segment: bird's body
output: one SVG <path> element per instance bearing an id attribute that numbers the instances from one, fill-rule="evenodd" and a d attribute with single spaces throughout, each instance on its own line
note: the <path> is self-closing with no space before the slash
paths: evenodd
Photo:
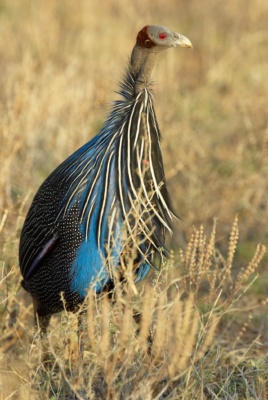
<path id="1" fill-rule="evenodd" d="M 166 186 L 160 146 L 160 134 L 153 105 L 153 98 L 150 88 L 150 77 L 155 57 L 163 40 L 168 39 L 175 42 L 162 47 L 166 48 L 180 44 L 190 48 L 189 40 L 162 27 L 146 26 L 138 35 L 136 44 L 133 50 L 129 68 L 121 87 L 122 100 L 116 102 L 106 122 L 98 135 L 65 160 L 44 182 L 35 196 L 29 211 L 22 231 L 20 245 L 20 265 L 23 278 L 23 287 L 32 294 L 36 312 L 46 328 L 50 315 L 63 309 L 63 298 L 67 310 L 75 311 L 84 299 L 90 286 L 98 292 L 113 283 L 113 271 L 124 270 L 130 259 L 136 282 L 143 279 L 153 262 L 154 253 L 159 253 L 162 257 L 168 254 L 165 245 L 165 230 L 171 231 L 172 212 Z"/>

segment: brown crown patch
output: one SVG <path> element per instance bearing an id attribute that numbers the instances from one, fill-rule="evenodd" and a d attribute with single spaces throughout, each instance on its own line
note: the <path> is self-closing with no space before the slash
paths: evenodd
<path id="1" fill-rule="evenodd" d="M 147 25 L 139 32 L 137 36 L 136 45 L 143 47 L 150 48 L 157 45 L 150 39 L 150 38 L 148 34 L 148 28 L 149 26 Z"/>

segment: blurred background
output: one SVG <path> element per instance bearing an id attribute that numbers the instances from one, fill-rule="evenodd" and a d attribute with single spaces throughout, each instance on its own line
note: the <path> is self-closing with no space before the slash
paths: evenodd
<path id="1" fill-rule="evenodd" d="M 223 252 L 227 249 L 230 228 L 234 219 L 238 214 L 240 235 L 235 261 L 237 268 L 246 263 L 253 255 L 257 243 L 267 244 L 268 229 L 268 2 L 263 0 L 180 0 L 153 1 L 149 0 L 128 1 L 124 0 L 95 1 L 91 0 L 0 0 L 0 251 L 2 286 L 0 292 L 2 303 L 1 314 L 9 321 L 5 313 L 6 299 L 9 307 L 20 300 L 15 295 L 19 289 L 20 275 L 18 269 L 17 251 L 20 229 L 34 194 L 42 182 L 55 167 L 76 149 L 89 140 L 98 132 L 106 118 L 111 103 L 116 97 L 117 83 L 122 77 L 138 31 L 146 24 L 161 24 L 186 36 L 193 42 L 193 50 L 178 48 L 160 54 L 154 72 L 155 109 L 162 134 L 162 148 L 168 185 L 174 207 L 182 221 L 174 223 L 175 234 L 169 240 L 176 257 L 179 249 L 184 247 L 194 227 L 204 226 L 205 231 L 210 232 L 214 218 L 217 218 L 217 247 Z M 260 268 L 261 278 L 254 293 L 262 298 L 267 297 L 268 288 L 267 255 Z M 267 317 L 262 316 L 262 329 L 267 331 Z M 6 282 L 5 277 L 11 270 L 13 275 Z M 0 328 L 6 333 L 7 321 Z"/>
<path id="2" fill-rule="evenodd" d="M 0 193 L 1 212 L 7 211 L 23 219 L 35 191 L 50 172 L 73 151 L 94 136 L 102 126 L 111 103 L 116 97 L 117 83 L 122 77 L 138 31 L 146 24 L 160 24 L 189 37 L 194 46 L 193 50 L 179 48 L 160 54 L 154 73 L 155 91 L 155 106 L 162 135 L 162 146 L 167 178 L 174 207 L 182 220 L 175 224 L 176 233 L 172 239 L 172 248 L 182 247 L 193 227 L 203 224 L 206 230 L 211 227 L 214 217 L 218 218 L 219 241 L 224 240 L 235 215 L 238 214 L 241 240 L 239 249 L 242 257 L 248 258 L 257 242 L 267 242 L 268 226 L 268 109 L 267 105 L 268 85 L 268 3 L 263 1 L 235 0 L 230 1 L 206 0 L 202 3 L 196 0 L 159 2 L 146 0 L 97 2 L 85 0 L 74 1 L 34 0 L 0 0 L 0 113 L 1 135 L 0 158 L 1 162 Z"/>

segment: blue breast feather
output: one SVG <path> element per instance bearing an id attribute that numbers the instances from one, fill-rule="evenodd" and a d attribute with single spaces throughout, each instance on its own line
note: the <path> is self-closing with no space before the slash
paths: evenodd
<path id="1" fill-rule="evenodd" d="M 122 233 L 124 229 L 124 213 L 118 197 L 118 185 L 122 185 L 124 196 L 129 192 L 125 170 L 126 156 L 121 154 L 122 181 L 118 182 L 118 157 L 119 140 L 124 133 L 124 127 L 128 117 L 128 113 L 118 116 L 117 112 L 113 113 L 107 123 L 96 137 L 79 149 L 55 170 L 53 179 L 57 181 L 63 178 L 69 184 L 69 188 L 63 199 L 56 222 L 60 224 L 60 221 L 66 217 L 73 207 L 78 205 L 80 216 L 80 229 L 83 239 L 82 243 L 78 249 L 70 271 L 71 283 L 71 289 L 78 292 L 80 296 L 85 297 L 89 287 L 99 292 L 111 279 L 108 269 L 115 270 L 119 264 L 123 245 Z M 150 268 L 151 258 L 148 254 L 146 260 L 141 263 L 137 271 L 136 282 L 144 278 Z M 148 249 L 141 236 L 141 244 L 142 253 L 147 254 Z M 114 209 L 114 219 L 111 226 L 108 222 Z M 128 210 L 130 206 L 126 197 L 125 206 Z M 111 125 L 114 129 L 111 137 Z M 110 265 L 107 269 L 107 257 Z"/>
<path id="2" fill-rule="evenodd" d="M 84 240 L 78 250 L 70 272 L 72 279 L 71 289 L 78 292 L 82 297 L 86 296 L 87 290 L 89 287 L 98 292 L 110 281 L 111 277 L 108 271 L 116 269 L 120 262 L 120 258 L 124 242 L 123 238 L 125 226 L 121 209 L 117 197 L 117 188 L 115 182 L 116 175 L 114 153 L 111 153 L 110 160 L 105 156 L 99 158 L 99 163 L 102 163 L 99 177 L 95 177 L 95 171 L 89 181 L 97 179 L 93 187 L 85 187 L 81 194 L 80 204 L 81 220 L 81 224 L 80 228 Z M 136 282 L 142 279 L 148 273 L 150 265 L 145 262 L 140 265 L 136 278 Z M 111 222 L 111 216 L 114 210 L 114 220 Z M 146 252 L 146 247 L 143 243 L 143 251 Z M 139 240 L 144 242 L 144 237 Z M 94 172 L 96 167 L 97 163 L 94 166 Z M 72 201 L 69 207 L 72 208 Z M 126 187 L 122 188 L 126 191 Z"/>

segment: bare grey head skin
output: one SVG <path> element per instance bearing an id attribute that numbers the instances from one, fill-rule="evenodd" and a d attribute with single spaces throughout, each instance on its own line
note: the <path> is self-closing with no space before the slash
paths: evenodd
<path id="1" fill-rule="evenodd" d="M 130 71 L 136 81 L 135 88 L 135 94 L 137 94 L 150 85 L 151 75 L 155 62 L 155 56 L 161 51 L 170 48 L 178 46 L 192 48 L 192 45 L 189 39 L 178 33 L 174 32 L 163 26 L 151 26 L 147 25 L 138 33 L 136 43 L 131 54 L 130 65 Z"/>

